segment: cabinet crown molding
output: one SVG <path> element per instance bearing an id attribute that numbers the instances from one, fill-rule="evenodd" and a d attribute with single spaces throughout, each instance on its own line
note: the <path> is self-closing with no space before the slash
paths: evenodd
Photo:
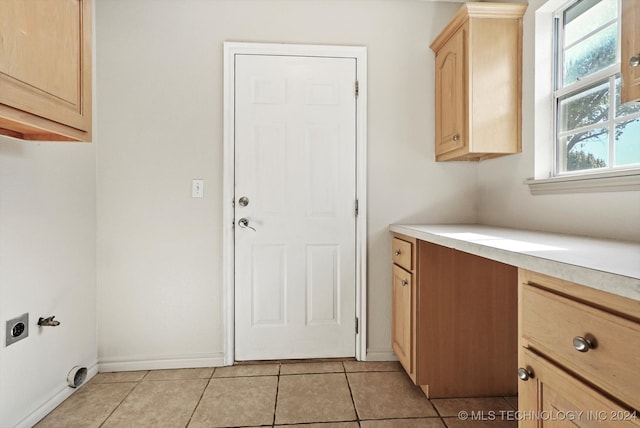
<path id="1" fill-rule="evenodd" d="M 502 3 L 476 2 L 474 3 L 464 3 L 453 17 L 447 25 L 430 45 L 431 50 L 435 52 L 439 50 L 446 41 L 467 21 L 471 18 L 515 19 L 522 18 L 527 8 L 528 4 L 524 3 Z"/>

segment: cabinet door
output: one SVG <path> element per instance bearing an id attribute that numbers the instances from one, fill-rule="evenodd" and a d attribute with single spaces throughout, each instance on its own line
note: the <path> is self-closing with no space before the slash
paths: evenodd
<path id="1" fill-rule="evenodd" d="M 597 392 L 546 360 L 526 349 L 523 348 L 520 361 L 522 367 L 530 372 L 531 377 L 525 381 L 521 381 L 519 387 L 519 428 L 591 427 L 612 426 L 623 428 L 640 427 L 637 413 L 624 408 Z"/>
<path id="2" fill-rule="evenodd" d="M 413 287 L 412 274 L 395 265 L 393 265 L 392 296 L 392 347 L 401 364 L 410 375 L 413 373 L 412 349 L 412 301 Z"/>
<path id="3" fill-rule="evenodd" d="M 468 27 L 464 26 L 451 37 L 436 54 L 436 149 L 436 156 L 445 153 L 464 147 L 467 143 L 467 138 L 465 130 L 465 114 L 466 96 L 465 73 L 465 47 Z"/>
<path id="4" fill-rule="evenodd" d="M 0 125 L 9 120 L 42 128 L 41 123 L 31 123 L 29 119 L 24 117 L 25 113 L 79 130 L 86 131 L 90 130 L 91 114 L 91 7 L 90 0 L 41 0 L 35 1 L 13 0 L 2 0 L 0 19 L 0 102 Z"/>
<path id="5" fill-rule="evenodd" d="M 634 101 L 640 102 L 640 1 L 636 0 L 622 0 L 622 24 L 621 69 L 623 82 L 621 95 L 622 103 Z"/>

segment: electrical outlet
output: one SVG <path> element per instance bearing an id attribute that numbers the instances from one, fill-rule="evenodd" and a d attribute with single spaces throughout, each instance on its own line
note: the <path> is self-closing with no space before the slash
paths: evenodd
<path id="1" fill-rule="evenodd" d="M 18 341 L 28 337 L 29 331 L 29 315 L 30 314 L 26 313 L 21 315 L 6 322 L 6 347 Z"/>

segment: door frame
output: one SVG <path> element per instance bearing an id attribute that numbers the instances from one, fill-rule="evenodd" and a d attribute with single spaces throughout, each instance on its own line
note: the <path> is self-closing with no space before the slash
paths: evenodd
<path id="1" fill-rule="evenodd" d="M 356 197 L 358 201 L 358 214 L 356 218 L 356 303 L 355 314 L 359 321 L 356 335 L 355 358 L 361 361 L 366 361 L 367 327 L 367 294 L 366 285 L 367 259 L 366 255 L 367 243 L 367 201 L 366 197 L 367 137 L 367 48 L 362 46 L 337 46 L 229 42 L 224 42 L 223 77 L 223 160 L 222 218 L 223 222 L 223 287 L 222 291 L 223 303 L 223 317 L 224 365 L 232 365 L 235 360 L 235 287 L 234 269 L 235 265 L 234 218 L 235 159 L 234 155 L 235 147 L 235 54 L 347 58 L 356 59 L 356 78 L 358 82 L 358 96 L 356 100 Z"/>

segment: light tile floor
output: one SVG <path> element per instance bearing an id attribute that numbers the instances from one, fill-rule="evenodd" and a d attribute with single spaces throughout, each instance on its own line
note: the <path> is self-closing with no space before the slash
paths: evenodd
<path id="1" fill-rule="evenodd" d="M 399 364 L 394 362 L 323 361 L 319 362 L 291 362 L 235 365 L 231 367 L 100 373 L 54 410 L 38 424 L 37 428 L 110 427 L 187 427 L 191 428 L 279 426 L 309 428 L 444 428 L 517 427 L 516 422 L 499 416 L 516 409 L 517 397 L 504 397 L 428 400 L 419 388 L 413 385 Z M 471 421 L 458 418 L 460 411 L 486 413 L 488 420 L 493 410 L 496 420 Z"/>

